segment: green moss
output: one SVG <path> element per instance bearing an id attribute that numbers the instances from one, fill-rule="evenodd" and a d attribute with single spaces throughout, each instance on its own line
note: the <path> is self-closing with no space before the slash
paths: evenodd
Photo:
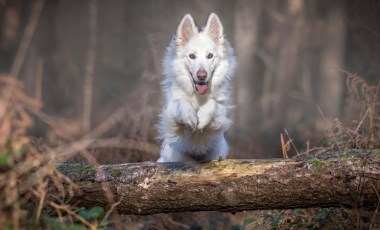
<path id="1" fill-rule="evenodd" d="M 352 164 L 358 167 L 361 167 L 365 165 L 365 160 L 363 158 L 357 157 L 352 157 L 345 155 L 343 155 L 339 157 L 341 165 L 342 164 Z"/>
<path id="2" fill-rule="evenodd" d="M 123 170 L 119 168 L 116 168 L 110 167 L 108 171 L 110 175 L 110 176 L 114 177 L 118 177 L 122 175 Z"/>
<path id="3" fill-rule="evenodd" d="M 317 170 L 319 172 L 322 170 L 325 164 L 325 162 L 316 158 L 312 158 L 308 160 L 307 163 L 308 164 L 313 165 Z"/>
<path id="4" fill-rule="evenodd" d="M 66 174 L 70 177 L 79 178 L 81 176 L 81 172 L 79 171 L 70 171 L 70 172 Z"/>
<path id="5" fill-rule="evenodd" d="M 334 160 L 333 158 L 330 158 L 324 161 L 324 162 L 327 166 L 328 164 L 328 166 L 333 164 Z"/>
<path id="6" fill-rule="evenodd" d="M 355 165 L 362 167 L 360 166 L 364 166 L 365 162 L 364 163 L 364 159 L 360 158 L 359 159 L 355 159 L 354 163 L 357 164 Z"/>
<path id="7" fill-rule="evenodd" d="M 84 165 L 81 163 L 63 163 L 57 165 L 57 169 L 61 171 L 66 172 L 64 173 L 70 177 L 78 178 L 81 177 L 90 177 L 94 175 L 96 171 L 96 167 L 93 165 Z"/>
<path id="8" fill-rule="evenodd" d="M 344 164 L 347 164 L 350 160 L 351 159 L 347 156 L 341 156 L 340 158 L 340 162 Z"/>
<path id="9" fill-rule="evenodd" d="M 348 148 L 350 149 L 345 150 L 346 152 L 351 153 L 360 153 L 363 151 L 361 149 L 353 148 Z"/>
<path id="10" fill-rule="evenodd" d="M 66 165 L 70 166 L 72 168 L 76 168 L 77 169 L 83 167 L 83 164 L 81 163 L 71 163 Z"/>
<path id="11" fill-rule="evenodd" d="M 81 175 L 84 176 L 89 176 L 94 175 L 96 171 L 96 167 L 93 165 L 85 165 L 84 167 L 80 169 L 81 171 Z"/>

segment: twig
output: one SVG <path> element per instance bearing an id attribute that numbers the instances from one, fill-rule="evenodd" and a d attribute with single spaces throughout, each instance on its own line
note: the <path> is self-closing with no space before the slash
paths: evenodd
<path id="1" fill-rule="evenodd" d="M 127 111 L 125 107 L 121 107 L 112 114 L 108 118 L 92 131 L 86 135 L 81 139 L 63 147 L 60 147 L 56 149 L 49 149 L 47 153 L 47 157 L 51 161 L 59 162 L 63 162 L 70 158 L 74 154 L 78 152 L 90 163 L 94 165 L 97 169 L 97 172 L 100 176 L 104 173 L 101 167 L 97 167 L 98 164 L 95 158 L 91 153 L 86 150 L 92 143 L 96 142 L 97 138 L 107 131 L 117 123 L 121 121 L 124 118 Z M 26 187 L 33 186 L 38 180 L 46 175 L 45 170 L 46 166 L 44 166 L 35 173 L 28 178 L 28 182 Z M 55 123 L 53 119 L 49 116 L 39 111 L 32 108 L 28 107 L 29 110 L 39 117 L 48 124 L 57 129 L 60 130 Z M 109 186 L 108 182 L 102 182 L 101 185 L 105 193 L 109 205 L 113 205 L 115 202 Z M 61 130 L 63 136 L 71 142 L 75 139 Z M 115 216 L 116 220 L 119 217 Z"/>
<path id="2" fill-rule="evenodd" d="M 96 226 L 95 226 L 76 213 L 74 211 L 70 210 L 69 206 L 65 205 L 60 205 L 53 202 L 49 202 L 50 205 L 54 208 L 58 210 L 62 210 L 66 212 L 70 215 L 74 217 L 80 221 L 82 223 L 88 226 L 90 229 L 95 230 L 96 228 Z"/>
<path id="3" fill-rule="evenodd" d="M 19 47 L 17 52 L 13 63 L 11 67 L 10 74 L 13 78 L 17 79 L 19 75 L 21 68 L 28 50 L 36 28 L 44 5 L 45 0 L 37 0 L 33 8 L 31 16 L 26 27 Z M 5 98 L 6 103 L 3 111 L 0 111 L 0 125 L 2 124 L 5 113 L 9 105 L 10 100 L 11 100 L 15 83 L 13 82 L 8 90 L 7 90 Z"/>
<path id="4" fill-rule="evenodd" d="M 373 226 L 375 219 L 377 216 L 379 210 L 380 202 L 380 196 L 375 186 L 371 183 L 371 185 L 373 188 L 377 196 L 378 200 L 377 206 L 374 214 L 371 220 L 371 223 L 369 229 L 373 229 Z"/>
<path id="5" fill-rule="evenodd" d="M 101 222 L 101 223 L 105 221 L 109 218 L 110 215 L 116 207 L 116 206 L 120 204 L 124 197 L 123 195 L 119 200 L 119 201 L 113 204 L 112 205 L 103 218 Z"/>
<path id="6" fill-rule="evenodd" d="M 47 189 L 48 181 L 46 180 L 39 184 L 40 186 L 38 187 L 39 193 L 40 194 L 38 207 L 36 217 L 36 222 L 38 222 L 40 218 L 42 212 L 43 206 L 45 199 L 47 191 Z"/>
<path id="7" fill-rule="evenodd" d="M 34 97 L 39 101 L 41 101 L 42 97 L 42 87 L 43 71 L 44 63 L 42 58 L 40 56 L 37 60 L 35 78 L 35 86 Z"/>
<path id="8" fill-rule="evenodd" d="M 68 159 L 78 152 L 89 162 L 95 166 L 99 166 L 96 160 L 88 151 L 84 150 L 99 137 L 108 130 L 123 119 L 126 113 L 126 109 L 123 107 L 117 110 L 109 117 L 97 127 L 92 131 L 86 135 L 80 140 L 73 143 L 67 146 L 61 148 L 49 150 L 47 151 L 47 155 L 48 161 L 62 162 Z M 21 193 L 37 183 L 44 177 L 49 174 L 47 173 L 49 169 L 50 164 L 44 166 L 39 169 L 34 173 L 28 177 L 27 183 L 20 186 Z M 102 182 L 101 185 L 106 194 L 104 194 L 107 200 L 110 205 L 115 203 L 110 187 L 108 182 Z M 104 174 L 102 167 L 96 167 L 98 175 Z M 116 220 L 119 216 L 115 216 Z"/>
<path id="9" fill-rule="evenodd" d="M 91 0 L 89 8 L 89 47 L 87 53 L 87 62 L 85 72 L 84 86 L 83 93 L 84 93 L 83 98 L 83 118 L 82 123 L 84 132 L 88 132 L 91 127 L 91 118 L 92 104 L 93 92 L 94 72 L 96 53 L 97 35 L 96 37 L 97 29 L 97 10 L 98 0 Z"/>
<path id="10" fill-rule="evenodd" d="M 285 143 L 284 138 L 282 132 L 280 135 L 280 138 L 282 149 L 283 158 L 285 159 L 289 158 L 287 152 L 286 147 L 287 149 L 287 145 Z"/>
<path id="11" fill-rule="evenodd" d="M 58 162 L 62 162 L 68 159 L 78 152 L 85 149 L 93 143 L 95 139 L 99 137 L 107 131 L 117 123 L 121 121 L 124 117 L 126 113 L 126 109 L 123 107 L 121 107 L 112 114 L 103 122 L 93 130 L 78 141 L 75 142 L 69 145 L 62 148 L 56 149 L 49 155 L 54 156 L 54 160 Z"/>
<path id="12" fill-rule="evenodd" d="M 357 128 L 355 129 L 355 133 L 358 133 L 359 130 L 364 121 L 370 110 L 370 108 L 367 108 L 367 109 L 363 117 L 358 124 Z"/>
<path id="13" fill-rule="evenodd" d="M 12 172 L 11 172 L 9 176 L 10 176 L 9 180 L 8 193 L 7 191 L 5 192 L 6 196 L 10 196 L 10 199 L 5 201 L 8 203 L 12 205 L 12 222 L 13 226 L 12 227 L 17 230 L 18 229 L 20 229 L 20 221 L 21 215 L 20 204 L 18 198 L 17 178 L 16 174 Z"/>
<path id="14" fill-rule="evenodd" d="M 16 54 L 15 59 L 11 67 L 10 74 L 12 76 L 16 78 L 18 77 L 23 63 L 27 52 L 28 50 L 33 36 L 39 20 L 40 15 L 44 5 L 45 0 L 37 0 L 33 7 L 32 14 L 26 27 L 18 50 Z"/>
<path id="15" fill-rule="evenodd" d="M 291 143 L 297 154 L 298 155 L 300 155 L 298 151 L 298 150 L 293 142 L 293 139 L 291 139 L 289 134 L 287 130 L 285 128 L 284 130 L 288 137 L 290 143 Z"/>

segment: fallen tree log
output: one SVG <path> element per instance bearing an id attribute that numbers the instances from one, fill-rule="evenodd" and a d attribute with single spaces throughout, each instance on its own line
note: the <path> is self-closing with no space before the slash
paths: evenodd
<path id="1" fill-rule="evenodd" d="M 73 201 L 87 207 L 108 205 L 104 190 L 112 193 L 115 200 L 121 200 L 117 208 L 120 213 L 137 214 L 147 214 L 167 212 L 216 210 L 233 212 L 262 209 L 281 209 L 315 207 L 337 207 L 342 206 L 351 207 L 374 206 L 379 205 L 380 183 L 380 152 L 364 153 L 353 153 L 342 155 L 328 153 L 314 156 L 308 156 L 302 159 L 242 160 L 233 160 L 213 161 L 205 164 L 163 163 L 146 162 L 130 164 L 102 165 L 97 168 L 89 165 L 85 166 L 73 163 L 59 164 L 58 169 L 73 180 L 79 188 L 74 194 Z M 107 181 L 107 188 L 100 185 Z"/>

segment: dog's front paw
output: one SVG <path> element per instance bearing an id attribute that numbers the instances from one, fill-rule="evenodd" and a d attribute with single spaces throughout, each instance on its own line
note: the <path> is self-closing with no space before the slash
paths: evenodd
<path id="1" fill-rule="evenodd" d="M 231 125 L 232 121 L 229 119 L 225 117 L 214 117 L 210 122 L 208 126 L 208 128 L 215 130 L 228 130 Z"/>
<path id="2" fill-rule="evenodd" d="M 214 118 L 211 122 L 210 120 L 209 126 L 208 126 L 210 129 L 217 130 L 221 128 L 222 127 L 222 123 L 219 121 L 215 119 Z"/>
<path id="3" fill-rule="evenodd" d="M 197 116 L 197 112 L 192 105 L 187 101 L 183 100 L 176 102 L 178 103 L 173 106 L 168 107 L 170 108 L 168 114 L 172 114 L 174 115 L 174 119 L 178 125 L 189 127 L 190 129 L 194 130 L 197 128 L 198 120 Z"/>
<path id="4" fill-rule="evenodd" d="M 193 113 L 191 112 L 187 114 L 184 114 L 183 119 L 183 123 L 189 127 L 193 130 L 195 130 L 197 128 L 198 120 L 195 112 Z"/>
<path id="5" fill-rule="evenodd" d="M 216 114 L 217 111 L 216 110 L 217 105 L 215 101 L 216 100 L 210 99 L 201 107 L 200 108 L 197 113 L 198 119 L 198 129 L 202 130 L 208 126 L 210 122 Z"/>
<path id="6" fill-rule="evenodd" d="M 186 102 L 181 102 L 183 103 L 179 103 L 177 109 L 176 121 L 180 124 L 187 126 L 193 130 L 194 130 L 197 128 L 198 120 L 197 116 L 196 111 L 190 103 Z"/>
<path id="7" fill-rule="evenodd" d="M 198 114 L 198 120 L 199 120 L 197 128 L 201 130 L 205 128 L 210 122 L 211 118 L 209 116 L 205 116 L 203 115 L 202 117 L 202 114 Z"/>

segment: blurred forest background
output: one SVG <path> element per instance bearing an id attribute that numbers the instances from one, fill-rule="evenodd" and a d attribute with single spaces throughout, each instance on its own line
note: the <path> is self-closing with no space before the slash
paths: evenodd
<path id="1" fill-rule="evenodd" d="M 361 106 L 346 90 L 346 72 L 358 74 L 370 84 L 377 85 L 380 78 L 380 0 L 314 1 L 290 0 L 253 1 L 243 0 L 230 1 L 214 0 L 209 1 L 117 0 L 52 0 L 42 1 L 20 0 L 0 0 L 0 73 L 21 80 L 26 96 L 40 102 L 26 113 L 32 113 L 28 134 L 54 145 L 67 141 L 67 136 L 76 139 L 92 130 L 120 108 L 126 111 L 121 122 L 108 130 L 101 138 L 120 138 L 118 142 L 104 142 L 103 148 L 117 148 L 117 143 L 131 143 L 128 147 L 139 151 L 136 156 L 130 156 L 132 151 L 114 151 L 116 155 L 98 156 L 100 163 L 131 161 L 154 160 L 158 159 L 159 149 L 156 139 L 156 123 L 162 100 L 161 86 L 162 74 L 161 60 L 165 50 L 177 28 L 182 17 L 187 13 L 192 14 L 198 26 L 202 27 L 211 11 L 217 13 L 222 20 L 227 38 L 235 49 L 238 65 L 234 80 L 234 127 L 227 135 L 231 146 L 231 158 L 258 158 L 281 157 L 280 133 L 287 131 L 299 149 L 305 149 L 308 140 L 311 146 L 320 145 L 320 138 L 336 117 L 345 121 L 359 120 Z M 318 110 L 319 106 L 326 120 Z"/>

